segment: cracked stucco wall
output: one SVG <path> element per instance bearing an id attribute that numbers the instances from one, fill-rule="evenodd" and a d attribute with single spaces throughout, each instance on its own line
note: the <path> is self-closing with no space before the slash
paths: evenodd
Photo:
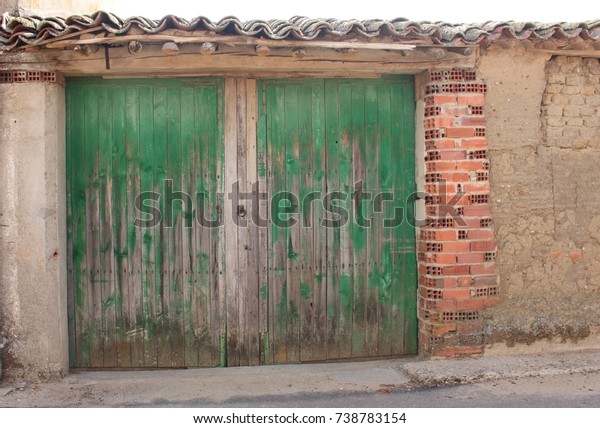
<path id="1" fill-rule="evenodd" d="M 66 275 L 65 179 L 64 88 L 56 83 L 21 83 L 0 85 L 0 236 L 0 332 L 8 339 L 2 353 L 5 378 L 16 378 L 34 381 L 61 377 L 68 369 Z"/>

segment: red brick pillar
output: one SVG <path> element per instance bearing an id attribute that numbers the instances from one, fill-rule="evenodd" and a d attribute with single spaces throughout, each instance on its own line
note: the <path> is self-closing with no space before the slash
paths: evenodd
<path id="1" fill-rule="evenodd" d="M 420 233 L 418 247 L 419 271 L 419 300 L 420 346 L 422 355 L 447 356 L 475 354 L 483 351 L 483 323 L 481 310 L 497 300 L 498 288 L 495 262 L 496 250 L 490 207 L 489 165 L 484 110 L 486 84 L 478 80 L 474 69 L 453 69 L 446 71 L 430 71 L 425 88 L 424 127 L 425 131 L 425 204 L 427 217 Z"/>

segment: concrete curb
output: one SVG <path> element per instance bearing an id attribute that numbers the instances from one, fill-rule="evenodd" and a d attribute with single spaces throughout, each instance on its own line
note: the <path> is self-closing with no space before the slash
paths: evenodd
<path id="1" fill-rule="evenodd" d="M 407 376 L 414 385 L 424 387 L 464 384 L 497 380 L 559 375 L 564 374 L 580 374 L 600 372 L 600 353 L 596 351 L 579 351 L 570 353 L 490 357 L 471 357 L 447 360 L 433 360 L 410 362 L 397 367 L 401 371 Z"/>

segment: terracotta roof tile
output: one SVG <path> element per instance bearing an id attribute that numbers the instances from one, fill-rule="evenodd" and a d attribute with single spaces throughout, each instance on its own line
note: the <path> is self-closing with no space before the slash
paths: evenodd
<path id="1" fill-rule="evenodd" d="M 258 20 L 242 21 L 234 17 L 227 17 L 215 22 L 201 16 L 191 20 L 169 15 L 157 20 L 138 17 L 123 19 L 111 13 L 100 11 L 90 15 L 75 15 L 67 18 L 30 16 L 22 17 L 15 17 L 3 14 L 0 29 L 0 49 L 7 50 L 20 46 L 37 44 L 45 40 L 67 35 L 83 30 L 99 27 L 99 32 L 104 31 L 117 35 L 125 34 L 133 27 L 137 27 L 146 33 L 155 34 L 168 29 L 177 29 L 189 31 L 203 30 L 225 35 L 239 35 L 279 39 L 311 40 L 328 36 L 357 35 L 372 38 L 383 36 L 392 36 L 399 40 L 423 39 L 435 44 L 444 45 L 490 43 L 501 37 L 509 37 L 522 40 L 529 39 L 569 39 L 577 37 L 596 40 L 600 39 L 600 20 L 574 23 L 502 22 L 487 22 L 479 24 L 451 24 L 443 22 L 416 22 L 401 18 L 390 20 L 355 20 L 315 19 L 297 16 L 287 20 Z"/>

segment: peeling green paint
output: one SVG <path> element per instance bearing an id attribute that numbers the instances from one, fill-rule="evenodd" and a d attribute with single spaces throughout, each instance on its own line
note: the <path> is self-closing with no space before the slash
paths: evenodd
<path id="1" fill-rule="evenodd" d="M 209 254 L 201 252 L 197 254 L 198 264 L 198 271 L 202 273 L 208 273 L 209 269 L 209 264 L 210 260 L 209 258 Z"/>
<path id="2" fill-rule="evenodd" d="M 312 292 L 309 284 L 302 282 L 300 285 L 300 294 L 303 300 L 304 299 L 309 299 L 311 296 Z"/>
<path id="3" fill-rule="evenodd" d="M 261 284 L 259 291 L 260 298 L 264 300 L 268 299 L 268 285 L 266 284 Z"/>
<path id="4" fill-rule="evenodd" d="M 340 303 L 342 307 L 346 308 L 350 308 L 352 303 L 353 291 L 353 279 L 350 275 L 346 275 L 342 274 L 340 277 L 339 291 L 340 297 Z"/>

